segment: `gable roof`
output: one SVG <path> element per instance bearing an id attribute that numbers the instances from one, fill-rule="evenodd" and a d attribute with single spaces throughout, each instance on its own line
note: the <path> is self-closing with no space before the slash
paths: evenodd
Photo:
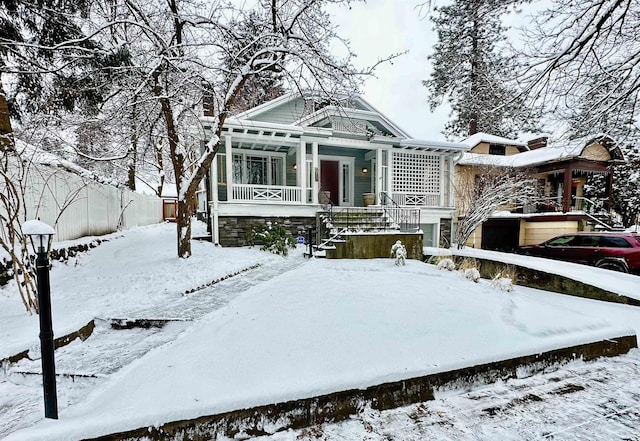
<path id="1" fill-rule="evenodd" d="M 527 150 L 529 150 L 526 142 L 511 139 L 495 135 L 488 134 L 483 132 L 480 132 L 475 134 L 468 137 L 461 141 L 462 144 L 466 144 L 470 149 L 476 146 L 481 143 L 497 144 L 504 145 L 508 145 L 512 146 L 523 147 Z"/>
<path id="2" fill-rule="evenodd" d="M 340 105 L 328 104 L 322 105 L 318 109 L 306 114 L 307 109 L 298 109 L 299 117 L 293 118 L 289 124 L 305 127 L 313 126 L 324 118 L 335 117 L 349 118 L 368 121 L 375 125 L 385 127 L 383 131 L 399 138 L 412 138 L 409 134 L 376 109 L 372 105 L 359 95 L 348 95 L 337 96 L 337 101 L 344 103 Z M 312 100 L 316 98 L 322 100 L 317 93 L 307 91 L 302 93 L 292 92 L 286 94 L 248 110 L 233 116 L 237 120 L 248 120 L 269 122 L 268 119 L 263 120 L 260 118 L 266 116 L 271 112 L 292 104 L 297 100 Z"/>
<path id="3" fill-rule="evenodd" d="M 587 148 L 596 144 L 602 144 L 610 152 L 613 161 L 625 161 L 621 153 L 619 147 L 615 146 L 615 140 L 605 135 L 599 135 L 595 137 L 577 139 L 567 143 L 552 145 L 534 150 L 527 151 L 507 156 L 470 153 L 465 153 L 458 164 L 463 165 L 489 166 L 504 167 L 524 167 L 537 165 L 581 157 L 583 153 Z"/>

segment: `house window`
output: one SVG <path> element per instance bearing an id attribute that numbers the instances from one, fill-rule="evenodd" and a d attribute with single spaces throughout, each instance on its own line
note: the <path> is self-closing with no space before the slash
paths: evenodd
<path id="1" fill-rule="evenodd" d="M 234 182 L 243 184 L 266 185 L 284 185 L 285 168 L 285 159 L 284 154 L 279 154 L 273 153 L 261 154 L 252 152 L 250 153 L 233 153 L 233 174 Z"/>
<path id="2" fill-rule="evenodd" d="M 489 147 L 489 154 L 492 155 L 500 155 L 504 156 L 506 153 L 506 146 L 497 144 L 490 144 Z"/>

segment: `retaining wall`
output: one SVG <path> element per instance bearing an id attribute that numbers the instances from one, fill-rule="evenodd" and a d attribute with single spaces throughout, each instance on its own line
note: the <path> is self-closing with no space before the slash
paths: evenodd
<path id="1" fill-rule="evenodd" d="M 489 382 L 517 377 L 518 369 L 526 366 L 529 372 L 539 372 L 553 364 L 579 358 L 588 360 L 603 356 L 613 356 L 626 353 L 637 345 L 636 335 L 631 335 L 505 360 L 456 370 L 373 386 L 361 390 L 355 389 L 309 398 L 233 411 L 221 414 L 204 416 L 192 419 L 166 423 L 158 427 L 143 427 L 128 431 L 85 440 L 90 441 L 131 441 L 135 440 L 192 441 L 208 441 L 220 438 L 244 439 L 248 437 L 266 435 L 289 429 L 299 429 L 322 423 L 343 421 L 369 406 L 374 409 L 382 410 L 434 399 L 434 389 L 452 387 L 458 388 L 474 382 Z"/>

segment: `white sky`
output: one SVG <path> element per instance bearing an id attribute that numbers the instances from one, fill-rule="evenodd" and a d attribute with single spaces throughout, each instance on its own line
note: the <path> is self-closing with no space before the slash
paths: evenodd
<path id="1" fill-rule="evenodd" d="M 363 95 L 370 103 L 413 137 L 419 139 L 440 141 L 445 139 L 442 132 L 449 116 L 450 108 L 446 105 L 439 106 L 432 114 L 427 103 L 427 91 L 421 82 L 429 77 L 431 69 L 430 62 L 427 58 L 431 53 L 433 44 L 437 41 L 437 36 L 433 29 L 433 23 L 428 19 L 426 7 L 421 10 L 418 6 L 425 0 L 367 0 L 351 4 L 351 9 L 341 8 L 335 10 L 335 22 L 339 27 L 339 35 L 350 40 L 352 51 L 359 55 L 356 61 L 358 66 L 367 66 L 390 54 L 408 51 L 392 63 L 379 66 L 376 78 L 369 79 L 363 89 Z M 549 5 L 549 0 L 539 0 L 533 4 L 520 6 L 522 13 L 505 15 L 505 24 L 513 29 L 506 34 L 513 39 L 518 33 L 516 29 L 529 21 L 529 15 Z M 439 5 L 445 4 L 447 0 L 438 0 Z"/>
<path id="2" fill-rule="evenodd" d="M 448 108 L 440 107 L 433 115 L 429 110 L 426 89 L 421 82 L 428 78 L 430 66 L 427 57 L 436 38 L 432 23 L 425 17 L 421 18 L 420 10 L 416 8 L 417 0 L 367 0 L 367 3 L 353 3 L 350 11 L 342 7 L 336 14 L 336 22 L 339 27 L 339 34 L 350 40 L 352 50 L 358 55 L 357 62 L 359 66 L 371 65 L 379 59 L 394 53 L 409 51 L 392 62 L 379 66 L 376 78 L 368 79 L 363 90 L 363 95 L 372 105 L 415 138 L 430 140 L 444 140 L 443 129 L 448 117 Z"/>

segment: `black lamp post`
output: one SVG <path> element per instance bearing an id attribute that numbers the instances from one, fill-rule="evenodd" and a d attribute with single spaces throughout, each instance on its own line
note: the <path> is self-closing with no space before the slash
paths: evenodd
<path id="1" fill-rule="evenodd" d="M 37 293 L 38 297 L 40 330 L 41 358 L 43 378 L 45 418 L 58 419 L 57 399 L 54 348 L 51 307 L 48 250 L 50 240 L 55 232 L 52 227 L 38 220 L 31 220 L 24 223 L 22 227 L 22 232 L 30 237 L 36 256 Z"/>

